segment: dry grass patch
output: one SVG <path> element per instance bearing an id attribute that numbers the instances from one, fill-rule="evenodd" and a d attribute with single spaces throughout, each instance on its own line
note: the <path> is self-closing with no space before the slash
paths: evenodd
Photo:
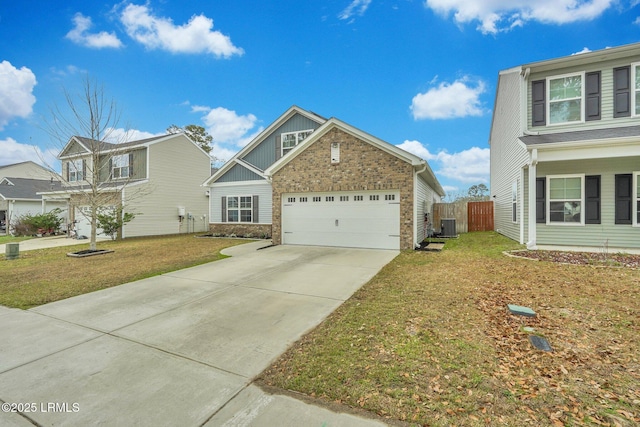
<path id="1" fill-rule="evenodd" d="M 177 235 L 102 242 L 98 244 L 99 249 L 112 249 L 114 253 L 83 258 L 73 258 L 65 256 L 67 252 L 87 249 L 89 244 L 21 252 L 19 259 L 10 261 L 0 258 L 0 305 L 24 309 L 144 278 L 224 258 L 220 253 L 222 249 L 246 242 L 241 240 L 233 239 L 196 238 L 192 235 Z"/>
<path id="2" fill-rule="evenodd" d="M 260 383 L 303 393 L 328 403 L 337 403 L 368 410 L 392 422 L 434 426 L 536 425 L 636 425 L 640 420 L 640 322 L 640 272 L 636 270 L 565 265 L 505 257 L 501 251 L 517 249 L 518 245 L 494 233 L 472 233 L 447 242 L 444 252 L 403 252 L 314 331 L 307 335 L 262 374 Z M 555 352 L 548 353 L 533 349 L 523 326 L 535 327 L 536 333 L 548 339 Z M 535 319 L 509 315 L 506 304 L 530 306 L 539 314 Z"/>

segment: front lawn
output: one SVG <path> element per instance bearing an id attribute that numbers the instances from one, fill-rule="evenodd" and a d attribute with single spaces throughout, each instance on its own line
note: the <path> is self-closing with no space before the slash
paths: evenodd
<path id="1" fill-rule="evenodd" d="M 144 278 L 224 258 L 220 253 L 222 249 L 246 242 L 241 240 L 233 239 L 196 238 L 192 235 L 167 236 L 125 239 L 126 240 L 98 242 L 98 249 L 113 249 L 114 253 L 83 258 L 68 258 L 65 253 L 88 249 L 89 244 L 21 252 L 18 260 L 7 260 L 0 254 L 0 305 L 24 309 Z"/>
<path id="2" fill-rule="evenodd" d="M 507 257 L 501 251 L 520 248 L 517 244 L 495 233 L 469 233 L 448 241 L 443 252 L 403 252 L 318 327 L 294 345 L 259 377 L 258 384 L 304 393 L 317 403 L 365 410 L 392 423 L 406 422 L 411 425 L 446 426 L 602 425 L 627 426 L 640 424 L 640 270 L 586 265 L 571 265 Z M 534 328 L 534 333 L 547 339 L 554 352 L 537 351 L 530 343 L 525 327 Z M 517 317 L 508 313 L 507 303 L 530 307 L 538 313 L 536 318 Z"/>

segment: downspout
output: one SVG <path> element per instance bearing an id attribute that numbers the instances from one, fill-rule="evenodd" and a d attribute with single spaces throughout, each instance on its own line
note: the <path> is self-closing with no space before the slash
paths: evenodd
<path id="1" fill-rule="evenodd" d="M 423 159 L 421 163 L 422 167 L 420 170 L 416 170 L 414 176 L 414 191 L 413 200 L 414 204 L 413 225 L 414 230 L 413 233 L 413 247 L 415 248 L 419 247 L 418 236 L 418 230 L 420 215 L 418 215 L 418 208 L 417 204 L 418 200 L 418 175 L 426 170 L 428 165 Z M 421 216 L 424 217 L 424 215 Z"/>
<path id="2" fill-rule="evenodd" d="M 536 249 L 537 222 L 536 213 L 536 182 L 537 174 L 538 154 L 537 149 L 532 149 L 530 153 L 529 174 L 528 179 L 529 183 L 529 192 L 528 196 L 529 202 L 528 211 L 528 240 L 526 244 L 527 248 L 531 250 Z"/>

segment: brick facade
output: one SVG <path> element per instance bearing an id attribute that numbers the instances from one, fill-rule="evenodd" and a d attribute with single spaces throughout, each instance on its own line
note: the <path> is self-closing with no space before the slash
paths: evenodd
<path id="1" fill-rule="evenodd" d="M 395 190 L 400 191 L 400 249 L 413 249 L 414 172 L 412 165 L 338 128 L 333 128 L 275 173 L 272 178 L 273 200 L 272 236 L 274 244 L 281 244 L 281 221 L 282 193 L 354 191 Z M 331 164 L 331 142 L 340 142 L 340 163 Z"/>

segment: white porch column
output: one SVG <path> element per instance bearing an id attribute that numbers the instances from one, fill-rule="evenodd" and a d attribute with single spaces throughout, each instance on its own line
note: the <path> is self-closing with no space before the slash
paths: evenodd
<path id="1" fill-rule="evenodd" d="M 526 244 L 528 249 L 536 249 L 536 186 L 537 170 L 538 156 L 537 149 L 533 149 L 530 153 L 530 158 L 528 180 L 528 202 L 528 240 Z"/>

